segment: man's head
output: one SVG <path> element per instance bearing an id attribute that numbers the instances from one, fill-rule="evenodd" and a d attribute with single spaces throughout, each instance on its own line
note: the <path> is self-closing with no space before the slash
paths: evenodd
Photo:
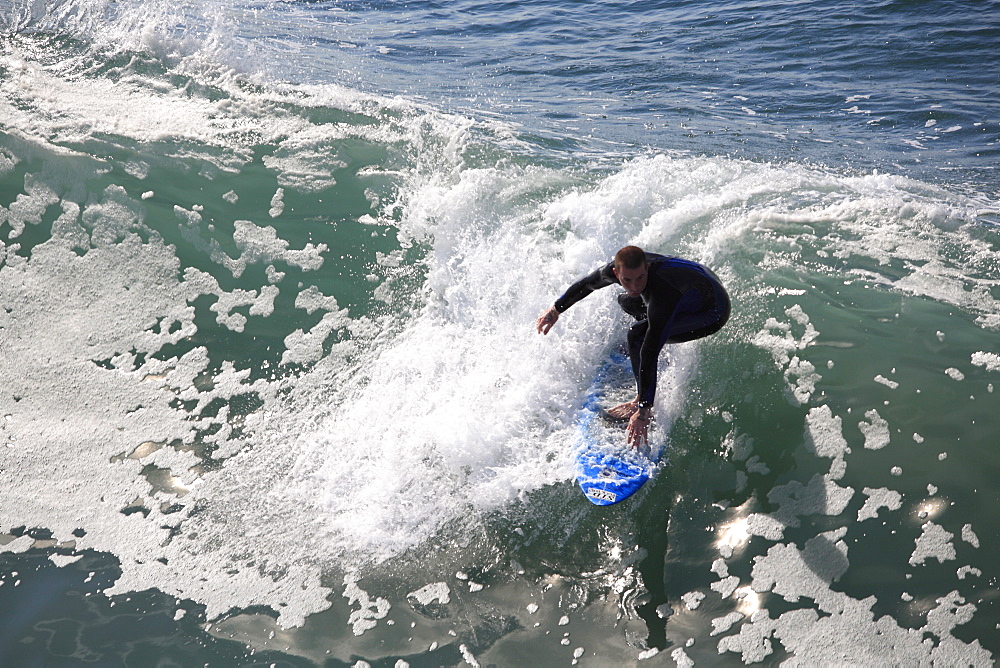
<path id="1" fill-rule="evenodd" d="M 626 246 L 617 252 L 614 259 L 613 270 L 618 281 L 630 296 L 639 296 L 646 287 L 648 276 L 648 267 L 645 252 L 636 246 Z"/>

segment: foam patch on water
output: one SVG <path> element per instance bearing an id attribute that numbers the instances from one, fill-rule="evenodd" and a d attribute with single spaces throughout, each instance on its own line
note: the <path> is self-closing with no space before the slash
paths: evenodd
<path id="1" fill-rule="evenodd" d="M 866 412 L 865 417 L 871 422 L 859 422 L 858 426 L 865 438 L 864 448 L 876 450 L 886 447 L 890 441 L 890 434 L 888 422 L 879 416 L 878 411 L 873 409 Z"/>
<path id="2" fill-rule="evenodd" d="M 349 604 L 359 604 L 358 608 L 351 613 L 348 621 L 355 636 L 363 635 L 367 631 L 377 626 L 378 621 L 386 617 L 391 609 L 391 605 L 385 598 L 377 597 L 373 600 L 355 581 L 348 577 L 344 581 L 345 587 L 344 596 L 348 598 Z"/>
<path id="3" fill-rule="evenodd" d="M 988 352 L 979 351 L 972 354 L 971 361 L 974 366 L 982 367 L 989 371 L 1000 371 L 1000 356 L 999 354 Z"/>
<path id="4" fill-rule="evenodd" d="M 766 204 L 747 213 L 745 221 L 772 232 L 770 240 L 778 246 L 765 258 L 769 264 L 791 257 L 798 258 L 804 248 L 808 250 L 808 256 L 838 272 L 837 260 L 859 265 L 872 265 L 874 270 L 855 268 L 850 272 L 878 284 L 889 285 L 901 292 L 955 305 L 975 314 L 981 327 L 996 329 L 1000 307 L 991 292 L 993 247 L 977 233 L 980 218 L 997 209 L 995 201 L 960 197 L 905 178 L 877 174 L 848 178 L 791 169 L 784 173 L 771 173 L 775 192 L 785 186 L 798 194 L 793 206 L 761 189 L 754 194 Z M 803 231 L 805 247 L 794 240 Z M 788 181 L 797 178 L 795 185 Z"/>
<path id="5" fill-rule="evenodd" d="M 838 416 L 834 416 L 828 405 L 811 408 L 806 418 L 806 447 L 820 457 L 841 458 L 849 451 L 847 442 L 842 433 L 842 419 Z"/>
<path id="6" fill-rule="evenodd" d="M 902 496 L 897 492 L 886 488 L 872 489 L 867 487 L 863 489 L 863 494 L 868 497 L 864 505 L 858 512 L 858 522 L 877 517 L 878 513 L 881 508 L 887 508 L 892 511 L 898 510 L 902 505 Z"/>
<path id="7" fill-rule="evenodd" d="M 807 403 L 816 389 L 816 385 L 822 378 L 812 363 L 801 358 L 795 353 L 810 346 L 819 335 L 808 316 L 798 304 L 787 309 L 785 313 L 790 319 L 789 323 L 769 317 L 765 325 L 765 329 L 758 332 L 753 341 L 756 345 L 770 351 L 776 363 L 784 368 L 784 374 L 787 385 L 786 396 L 792 405 L 802 405 Z M 801 329 L 801 334 L 795 335 L 797 329 Z"/>
<path id="8" fill-rule="evenodd" d="M 933 558 L 942 563 L 947 560 L 956 559 L 956 552 L 951 542 L 954 535 L 933 522 L 928 522 L 922 526 L 922 535 L 917 539 L 915 548 L 909 559 L 911 565 L 923 564 L 929 558 Z"/>

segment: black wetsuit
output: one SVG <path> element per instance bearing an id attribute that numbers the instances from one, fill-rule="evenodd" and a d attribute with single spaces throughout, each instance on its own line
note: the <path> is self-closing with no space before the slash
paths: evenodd
<path id="1" fill-rule="evenodd" d="M 640 405 L 644 407 L 651 406 L 655 395 L 658 357 L 663 345 L 689 341 L 713 334 L 727 322 L 730 311 L 729 296 L 716 275 L 711 270 L 696 262 L 646 252 L 648 275 L 646 286 L 639 297 L 631 297 L 626 293 L 619 294 L 618 301 L 624 311 L 639 320 L 629 331 L 628 344 Z M 612 262 L 572 284 L 555 303 L 555 308 L 561 313 L 596 290 L 619 282 L 613 271 Z"/>

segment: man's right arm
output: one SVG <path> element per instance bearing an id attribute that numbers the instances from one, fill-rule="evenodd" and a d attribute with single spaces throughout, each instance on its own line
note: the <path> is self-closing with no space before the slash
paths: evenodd
<path id="1" fill-rule="evenodd" d="M 537 331 L 542 334 L 547 334 L 557 321 L 561 313 L 596 290 L 617 282 L 612 270 L 613 264 L 608 264 L 572 284 L 556 301 L 554 305 L 541 314 L 536 322 Z"/>
<path id="2" fill-rule="evenodd" d="M 571 306 L 589 295 L 596 290 L 613 284 L 617 282 L 613 272 L 613 265 L 609 264 L 598 269 L 572 284 L 555 302 L 554 307 L 559 313 L 564 312 Z"/>

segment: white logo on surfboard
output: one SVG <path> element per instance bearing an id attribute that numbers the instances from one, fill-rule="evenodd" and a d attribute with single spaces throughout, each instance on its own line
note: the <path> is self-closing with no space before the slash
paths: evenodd
<path id="1" fill-rule="evenodd" d="M 596 499 L 611 502 L 615 502 L 617 498 L 617 495 L 610 491 L 598 489 L 591 489 L 587 491 L 587 495 Z"/>

